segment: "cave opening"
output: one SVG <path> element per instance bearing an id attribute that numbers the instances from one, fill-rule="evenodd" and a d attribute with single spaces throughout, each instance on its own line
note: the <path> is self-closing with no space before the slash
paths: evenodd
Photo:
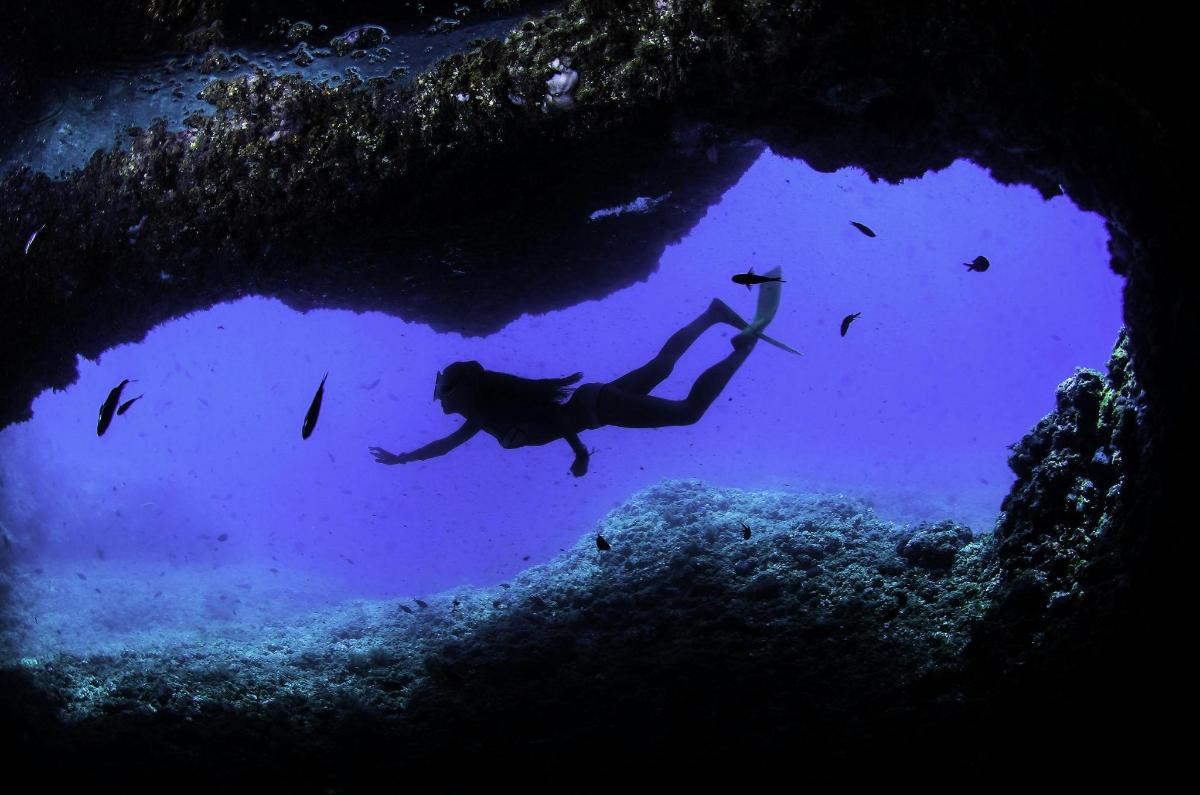
<path id="1" fill-rule="evenodd" d="M 898 526 L 950 519 L 988 533 L 1012 481 L 1006 449 L 1053 407 L 1054 388 L 1078 366 L 1103 369 L 1119 327 L 1121 279 L 1108 270 L 1104 222 L 1061 196 L 1046 200 L 1029 187 L 1000 185 L 969 160 L 897 185 L 875 182 L 853 167 L 826 174 L 766 150 L 644 281 L 570 308 L 522 315 L 492 335 L 464 336 L 380 313 L 324 309 L 299 314 L 273 298 L 249 296 L 163 323 L 140 342 L 107 350 L 97 362 L 80 358 L 78 384 L 36 399 L 33 419 L 0 433 L 7 486 L 3 521 L 20 563 L 23 602 L 40 620 L 21 645 L 40 654 L 65 642 L 89 650 L 231 631 L 349 599 L 418 596 L 464 585 L 492 586 L 557 555 L 630 495 L 666 479 L 697 478 L 721 488 L 846 493 Z M 368 445 L 407 451 L 448 433 L 459 423 L 428 400 L 435 373 L 454 360 L 478 360 L 488 368 L 540 379 L 584 370 L 584 381 L 614 379 L 654 355 L 663 341 L 718 297 L 749 318 L 754 295 L 729 277 L 779 265 L 787 285 L 771 334 L 800 349 L 801 357 L 764 345 L 744 365 L 703 419 L 694 426 L 641 430 L 606 427 L 583 434 L 595 455 L 587 477 L 573 478 L 566 443 L 505 451 L 485 434 L 445 457 L 382 468 L 367 454 Z M 681 399 L 700 372 L 727 353 L 732 329 L 722 325 L 698 339 L 654 394 Z M 145 395 L 100 438 L 95 433 L 96 410 L 111 386 L 130 377 L 124 398 Z M 593 209 L 588 223 L 602 226 L 628 214 L 652 216 L 671 201 L 669 193 Z M 313 391 L 325 372 L 330 374 L 316 431 L 304 441 L 299 428 Z M 983 272 L 965 266 L 983 254 L 991 265 Z M 839 323 L 859 312 L 843 336 Z"/>
<path id="2" fill-rule="evenodd" d="M 92 576 L 100 561 L 126 564 L 121 546 L 58 551 L 93 567 L 50 577 L 39 563 L 8 576 L 50 547 L 6 528 L 0 602 L 28 617 L 29 579 L 51 580 L 63 632 L 134 648 L 133 623 L 151 625 L 151 641 L 191 645 L 185 653 L 23 659 L 1 669 L 0 706 L 20 733 L 11 756 L 42 775 L 73 759 L 80 779 L 201 781 L 341 784 L 417 768 L 457 770 L 468 747 L 478 769 L 497 770 L 537 747 L 544 768 L 597 770 L 596 752 L 672 776 L 732 757 L 741 776 L 777 772 L 822 783 L 878 782 L 914 768 L 935 774 L 1070 782 L 1165 776 L 1185 754 L 1172 722 L 1186 673 L 1180 618 L 1188 599 L 1185 462 L 1196 430 L 1185 381 L 1196 317 L 1185 282 L 1190 212 L 1186 106 L 1179 104 L 1181 33 L 1138 6 L 1098 13 L 1079 4 L 888 7 L 884 4 L 632 3 L 634 13 L 589 1 L 435 65 L 417 107 L 408 91 L 378 91 L 384 114 L 328 96 L 311 106 L 315 132 L 288 154 L 240 147 L 244 126 L 272 136 L 286 119 L 231 95 L 231 115 L 197 121 L 211 145 L 189 150 L 161 131 L 132 131 L 86 175 L 10 174 L 2 185 L 6 331 L 4 423 L 26 421 L 33 396 L 80 381 L 84 436 L 100 399 L 122 373 L 95 377 L 152 327 L 145 351 L 197 307 L 295 320 L 262 292 L 304 311 L 305 342 L 333 307 L 386 311 L 453 331 L 464 279 L 492 295 L 465 319 L 463 346 L 485 345 L 611 291 L 652 286 L 678 242 L 746 166 L 730 157 L 739 136 L 756 135 L 826 171 L 853 164 L 892 184 L 969 157 L 997 177 L 1101 214 L 1111 238 L 1093 273 L 1126 277 L 1123 335 L 1111 380 L 1075 377 L 1027 445 L 1009 524 L 959 550 L 969 563 L 990 560 L 993 590 L 967 590 L 881 547 L 875 568 L 827 552 L 790 527 L 753 525 L 753 534 L 688 523 L 640 538 L 654 577 L 633 577 L 623 535 L 604 553 L 585 535 L 567 554 L 491 589 L 456 589 L 426 603 L 353 600 L 304 624 L 246 606 L 271 591 L 243 578 L 200 593 L 197 575 L 116 599 L 147 610 L 122 612 L 96 600 L 122 579 Z M 46 64 L 165 46 L 224 13 L 222 4 L 97 4 L 84 16 L 49 2 L 0 32 L 0 70 L 17 120 L 42 118 L 30 100 Z M 362 234 L 338 235 L 382 196 L 415 196 L 428 226 L 392 247 L 420 250 L 402 282 L 352 256 L 348 273 L 319 260 Z M 954 303 L 960 325 L 904 317 L 937 333 L 887 343 L 920 360 L 884 384 L 900 392 L 951 362 L 959 328 L 998 347 L 1005 333 L 980 304 Z M 321 369 L 278 340 L 297 394 L 285 410 L 240 414 L 243 395 L 216 384 L 242 434 L 212 457 L 231 462 L 244 441 L 297 425 Z M 806 512 L 773 492 L 718 491 L 673 483 L 636 506 L 647 517 L 678 516 L 677 504 Z M 902 521 L 948 508 L 954 485 L 917 496 L 878 488 L 888 457 L 874 456 L 870 493 L 822 507 L 860 520 L 865 499 Z M 579 100 L 567 115 L 509 108 L 514 74 L 530 97 L 567 74 L 557 58 L 566 46 L 578 54 Z M 248 537 L 201 529 L 183 552 L 224 557 L 200 572 L 210 583 L 233 569 Z M 486 232 L 459 248 L 436 239 L 476 215 L 527 236 L 499 252 Z M 836 316 L 784 338 L 795 285 L 789 283 L 777 336 L 803 349 L 811 372 Z M 279 204 L 275 174 L 315 166 L 334 180 Z M 348 594 L 342 582 L 322 590 L 312 575 L 277 602 L 316 609 Z M 859 371 L 817 406 L 832 415 L 881 387 Z M 766 459 L 701 438 L 730 461 L 687 457 L 738 478 Z M 879 305 L 836 339 L 847 370 L 869 338 Z M 717 332 L 702 339 L 671 382 L 679 389 L 727 342 Z M 382 148 L 320 145 L 382 122 L 397 134 Z M 1013 382 L 1033 375 L 1028 358 L 999 387 L 971 361 L 956 372 L 1011 399 Z M 1070 358 L 1052 384 L 1081 364 L 1101 369 L 1118 310 L 1094 347 Z M 650 333 L 617 352 L 623 364 L 668 332 L 657 301 L 645 323 Z M 817 448 L 818 481 L 863 446 Z M 754 366 L 787 356 L 764 346 L 728 388 L 750 392 Z M 683 156 L 668 129 L 684 116 L 704 121 Z M 327 545 L 324 572 L 360 572 L 363 561 Z M 630 453 L 631 435 L 596 455 L 587 485 L 601 481 L 603 454 Z M 1018 436 L 1055 403 L 1044 385 Z M 837 415 L 853 442 L 873 441 L 851 413 Z M 477 194 L 473 171 L 485 164 L 504 174 Z M 1046 294 L 1071 300 L 1083 282 L 1057 279 Z M 1017 329 L 1030 337 L 1060 310 L 1052 306 Z M 177 166 L 196 176 L 184 197 L 170 191 Z M 174 419 L 215 431 L 198 404 Z M 601 362 L 609 335 L 588 337 L 588 362 Z M 337 424 L 330 399 L 309 448 Z M 795 472 L 747 488 L 796 488 Z M 524 471 L 515 451 L 491 450 L 506 469 Z M 952 437 L 961 406 L 952 406 L 937 426 Z M 146 396 L 122 421 L 159 413 Z M 250 200 L 264 216 L 223 200 L 231 190 Z M 417 159 L 415 168 L 380 169 L 394 155 Z M 272 101 L 295 98 L 295 85 L 269 87 Z M 32 438 L 21 455 L 61 454 Z M 988 278 L 1010 272 L 1014 263 L 993 257 Z M 762 398 L 757 391 L 727 404 L 739 412 Z M 938 620 L 893 628 L 925 609 Z M 377 394 L 376 376 L 344 387 Z M 297 490 L 323 474 L 300 466 Z M 466 103 L 480 87 L 499 104 Z M 259 633 L 226 632 L 261 618 Z M 554 216 L 526 225 L 530 206 Z M 43 650 L 67 647 L 42 630 Z M 553 183 L 550 203 L 529 188 Z M 950 470 L 997 485 L 968 466 Z M 832 520 L 829 541 L 851 537 Z M 480 725 L 505 728 L 480 741 Z M 216 504 L 238 493 L 203 493 Z M 864 519 L 859 540 L 879 529 Z"/>

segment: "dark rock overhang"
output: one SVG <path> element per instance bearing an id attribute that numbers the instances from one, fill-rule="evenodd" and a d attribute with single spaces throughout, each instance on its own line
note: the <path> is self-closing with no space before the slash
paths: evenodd
<path id="1" fill-rule="evenodd" d="M 296 305 L 386 309 L 448 328 L 463 313 L 458 269 L 477 285 L 474 334 L 490 331 L 520 312 L 564 305 L 636 278 L 738 172 L 738 158 L 719 158 L 718 169 L 703 167 L 710 143 L 757 137 L 822 169 L 854 164 L 893 181 L 967 157 L 990 167 L 1000 180 L 1028 182 L 1049 196 L 1061 191 L 1110 220 L 1114 268 L 1130 277 L 1130 326 L 1144 360 L 1170 354 L 1182 321 L 1179 290 L 1153 290 L 1148 280 L 1171 277 L 1133 263 L 1187 228 L 1170 89 L 1137 69 L 1136 43 L 1152 35 L 1136 13 L 1089 19 L 1082 4 L 1043 7 L 997 2 L 957 12 L 936 2 L 897 10 L 879 3 L 575 3 L 463 55 L 452 56 L 405 89 L 378 83 L 327 89 L 289 78 L 255 77 L 207 89 L 218 113 L 179 131 L 135 130 L 127 147 L 101 154 L 64 182 L 26 173 L 8 177 L 1 186 L 5 333 L 9 380 L 0 415 L 8 422 L 25 416 L 34 393 L 71 382 L 73 354 L 89 355 L 140 336 L 159 320 L 248 292 L 277 294 Z M 684 206 L 669 233 L 625 232 L 616 220 L 588 227 L 589 212 L 641 196 L 669 193 Z M 222 5 L 179 3 L 167 17 L 156 2 L 123 43 L 159 42 L 219 13 Z M 547 82 L 561 57 L 580 75 L 570 111 L 546 111 Z M 1174 393 L 1142 373 L 1156 404 Z M 612 279 L 613 262 L 629 262 L 627 273 Z M 570 269 L 557 284 L 550 261 Z M 46 224 L 27 256 L 22 247 Z M 535 251 L 550 231 L 558 239 Z M 1149 367 L 1169 379 L 1169 368 Z"/>
<path id="2" fill-rule="evenodd" d="M 571 3 L 566 11 L 527 24 L 507 39 L 446 60 L 407 90 L 375 84 L 333 91 L 262 77 L 213 90 L 219 113 L 180 135 L 161 128 L 137 132 L 126 149 L 100 155 L 65 182 L 27 173 L 9 176 L 0 187 L 5 391 L 0 410 L 6 423 L 23 418 L 36 392 L 74 380 L 74 356 L 140 338 L 156 322 L 248 292 L 278 295 L 295 306 L 373 308 L 481 334 L 517 315 L 597 296 L 648 273 L 665 244 L 681 235 L 748 163 L 748 142 L 758 140 L 822 169 L 855 164 L 888 181 L 914 176 L 968 156 L 1004 181 L 1029 183 L 1048 196 L 1062 191 L 1108 220 L 1113 268 L 1127 277 L 1125 313 L 1145 406 L 1119 511 L 1106 519 L 1097 594 L 1077 620 L 1027 616 L 1021 608 L 1039 561 L 1015 553 L 1008 560 L 1012 599 L 977 646 L 975 698 L 990 700 L 986 718 L 1015 728 L 1023 715 L 1034 728 L 1026 741 L 1056 739 L 1040 722 L 1072 714 L 1075 739 L 1095 740 L 1089 761 L 1132 740 L 1097 723 L 1107 710 L 1117 724 L 1134 709 L 1143 722 L 1180 687 L 1177 620 L 1185 602 L 1184 461 L 1196 437 L 1194 415 L 1182 384 L 1197 323 L 1184 265 L 1194 204 L 1185 183 L 1193 168 L 1175 68 L 1183 37 L 1137 7 L 1104 10 L 1082 3 L 862 2 Z M 670 192 L 669 216 L 587 222 L 592 210 Z M 543 108 L 549 79 L 569 68 L 580 74 L 571 109 Z M 1030 525 L 1011 531 L 1025 549 L 1039 547 L 1038 510 L 1028 510 Z M 1054 642 L 1032 651 L 1027 641 L 1050 628 Z M 21 248 L 41 223 L 48 224 L 27 257 Z M 297 113 L 305 122 L 302 136 L 287 129 Z M 146 215 L 136 246 L 128 236 Z"/>

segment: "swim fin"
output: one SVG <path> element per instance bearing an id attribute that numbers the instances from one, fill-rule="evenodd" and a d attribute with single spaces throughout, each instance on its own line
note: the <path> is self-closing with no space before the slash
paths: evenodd
<path id="1" fill-rule="evenodd" d="M 778 309 L 781 297 L 781 284 L 778 280 L 759 284 L 758 304 L 755 318 L 738 335 L 754 335 L 766 342 L 796 355 L 803 355 L 789 346 L 762 333 L 765 328 L 773 319 Z M 781 268 L 777 266 L 763 275 L 770 277 L 779 277 L 782 273 Z"/>

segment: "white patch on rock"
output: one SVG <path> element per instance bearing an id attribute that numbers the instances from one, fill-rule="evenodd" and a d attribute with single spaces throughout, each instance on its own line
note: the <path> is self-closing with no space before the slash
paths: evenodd
<path id="1" fill-rule="evenodd" d="M 627 213 L 647 213 L 672 194 L 668 192 L 657 197 L 637 197 L 628 203 L 614 207 L 606 208 L 595 211 L 589 216 L 589 222 L 605 217 Z"/>
<path id="2" fill-rule="evenodd" d="M 543 105 L 543 110 L 555 109 L 560 110 L 568 110 L 572 108 L 574 103 L 571 93 L 578 83 L 579 75 L 577 71 L 570 69 L 570 58 L 564 58 L 560 59 L 556 58 L 549 66 L 557 72 L 546 81 L 547 91 Z"/>

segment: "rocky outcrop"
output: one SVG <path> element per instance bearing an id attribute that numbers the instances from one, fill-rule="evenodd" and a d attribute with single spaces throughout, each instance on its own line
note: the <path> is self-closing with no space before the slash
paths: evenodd
<path id="1" fill-rule="evenodd" d="M 1158 727 L 1166 701 L 1182 681 L 1171 623 L 1180 605 L 1165 600 L 1185 586 L 1183 580 L 1156 578 L 1170 567 L 1152 557 L 1158 528 L 1145 522 L 1159 493 L 1156 484 L 1147 484 L 1147 458 L 1154 453 L 1153 413 L 1135 374 L 1137 353 L 1123 330 L 1104 374 L 1082 368 L 1058 387 L 1056 409 L 1013 447 L 1009 462 L 1017 478 L 996 525 L 994 549 L 1000 574 L 992 605 L 976 627 L 966 653 L 969 700 L 979 709 L 978 720 L 1000 734 L 1019 733 L 1028 747 L 1064 743 L 1060 722 L 1069 714 L 1073 748 L 1086 745 L 1089 760 L 1117 753 L 1136 759 L 1169 752 L 1174 740 Z"/>
<path id="2" fill-rule="evenodd" d="M 478 769 L 504 769 L 504 761 L 537 750 L 541 773 L 587 767 L 598 753 L 628 769 L 703 770 L 713 748 L 720 748 L 753 781 L 786 742 L 794 777 L 807 781 L 866 781 L 919 753 L 934 733 L 949 751 L 963 710 L 955 701 L 964 648 L 987 606 L 997 576 L 990 539 L 956 529 L 953 560 L 932 573 L 897 554 L 894 529 L 860 502 L 843 497 L 716 490 L 697 481 L 666 481 L 631 498 L 596 527 L 611 547 L 600 552 L 591 533 L 558 558 L 491 589 L 463 588 L 421 601 L 350 603 L 238 639 L 220 639 L 217 619 L 208 640 L 104 654 L 28 656 L 8 675 L 24 680 L 7 688 L 8 697 L 53 704 L 64 724 L 49 719 L 22 739 L 41 753 L 74 759 L 73 769 L 141 786 L 170 767 L 210 786 L 342 791 L 405 775 L 435 773 L 465 756 Z M 239 749 L 221 764 L 197 771 L 194 753 L 208 759 L 219 748 Z M 109 737 L 138 737 L 136 745 L 112 745 Z M 914 535 L 913 545 L 948 529 Z M 754 529 L 745 540 L 741 522 Z"/>
<path id="3" fill-rule="evenodd" d="M 997 552 L 1007 576 L 1010 594 L 1005 601 L 1006 609 L 1065 612 L 1082 596 L 1093 570 L 1120 569 L 1104 558 L 1118 552 L 1111 541 L 1119 523 L 1128 513 L 1125 498 L 1128 483 L 1137 476 L 1142 454 L 1139 427 L 1145 426 L 1145 398 L 1133 373 L 1128 335 L 1123 331 L 1109 362 L 1107 375 L 1083 368 L 1057 388 L 1057 410 L 1041 420 L 1033 431 L 1013 446 L 1009 464 L 1018 478 L 1002 507 L 1002 516 L 996 527 Z"/>

